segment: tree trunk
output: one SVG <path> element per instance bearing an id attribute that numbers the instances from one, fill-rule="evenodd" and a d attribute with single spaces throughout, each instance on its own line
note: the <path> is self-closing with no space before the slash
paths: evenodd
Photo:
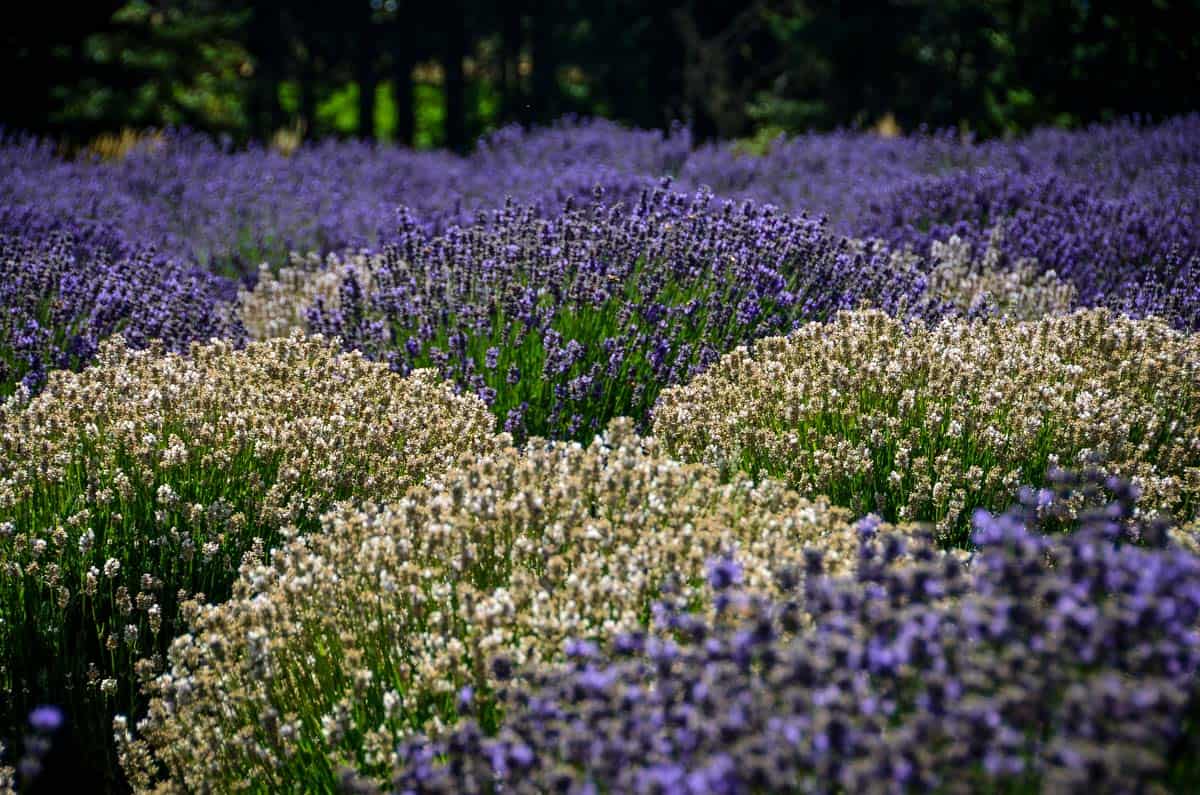
<path id="1" fill-rule="evenodd" d="M 358 85 L 358 135 L 362 140 L 375 140 L 376 116 L 375 112 L 377 77 L 375 66 L 376 47 L 374 26 L 370 14 L 369 6 L 365 3 L 360 3 L 365 13 L 359 24 L 355 44 L 356 81 Z"/>
<path id="2" fill-rule="evenodd" d="M 503 118 L 505 122 L 524 121 L 523 112 L 526 102 L 522 89 L 520 72 L 522 8 L 519 0 L 504 0 L 501 11 L 502 17 L 502 42 Z"/>
<path id="3" fill-rule="evenodd" d="M 316 84 L 317 80 L 316 55 L 309 47 L 301 67 L 300 82 L 300 106 L 299 108 L 301 125 L 305 139 L 316 138 Z"/>
<path id="4" fill-rule="evenodd" d="M 416 62 L 411 19 L 400 13 L 396 19 L 392 58 L 392 92 L 396 113 L 396 140 L 406 146 L 413 146 L 415 138 L 415 117 L 413 71 Z"/>
<path id="5" fill-rule="evenodd" d="M 394 66 L 392 82 L 393 101 L 396 109 L 396 140 L 406 146 L 413 146 L 415 139 L 415 101 L 412 71 L 414 65 L 412 60 L 411 51 L 397 52 L 397 60 Z"/>
<path id="6" fill-rule="evenodd" d="M 552 44 L 553 30 L 552 12 L 555 6 L 554 0 L 537 0 L 532 19 L 532 95 L 531 99 L 533 120 L 542 123 L 549 123 L 557 114 L 557 64 Z"/>
<path id="7" fill-rule="evenodd" d="M 446 146 L 455 151 L 461 152 L 466 150 L 466 125 L 465 80 L 463 64 L 467 46 L 463 3 L 459 0 L 449 0 L 446 4 L 447 19 L 446 32 L 446 46 L 443 62 L 444 73 L 445 123 Z"/>
<path id="8" fill-rule="evenodd" d="M 280 32 L 281 22 L 279 8 L 274 2 L 263 2 L 254 8 L 250 31 L 250 49 L 256 64 L 251 94 L 252 100 L 250 116 L 252 136 L 265 143 L 282 124 L 282 110 L 278 98 L 279 84 L 282 71 L 283 44 Z"/>

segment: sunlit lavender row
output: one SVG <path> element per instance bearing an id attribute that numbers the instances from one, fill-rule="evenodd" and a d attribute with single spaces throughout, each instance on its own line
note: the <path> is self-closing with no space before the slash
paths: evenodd
<path id="1" fill-rule="evenodd" d="M 466 157 L 348 143 L 236 152 L 189 133 L 148 134 L 118 159 L 61 158 L 47 143 L 10 136 L 0 148 L 0 790 L 61 788 L 66 760 L 81 754 L 97 788 L 141 792 L 626 792 L 1189 791 L 1200 784 L 1200 116 L 981 142 L 943 133 L 891 138 L 856 132 L 776 139 L 763 153 L 587 120 L 493 134 Z"/>

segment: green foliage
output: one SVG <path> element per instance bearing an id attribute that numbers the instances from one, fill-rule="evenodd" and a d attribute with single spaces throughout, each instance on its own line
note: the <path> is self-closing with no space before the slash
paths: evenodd
<path id="1" fill-rule="evenodd" d="M 892 113 L 906 130 L 919 126 L 968 128 L 984 135 L 1012 134 L 1039 125 L 1073 126 L 1139 112 L 1160 116 L 1195 109 L 1192 87 L 1200 77 L 1200 8 L 1193 3 L 1120 4 L 941 0 L 929 3 L 889 2 L 855 12 L 828 0 L 795 0 L 774 5 L 768 17 L 773 37 L 788 54 L 788 67 L 759 93 L 747 112 L 757 123 L 779 125 L 791 130 L 839 125 L 869 125 Z"/>
<path id="2" fill-rule="evenodd" d="M 922 3 L 891 0 L 858 10 L 832 0 L 766 0 L 665 6 L 617 0 L 602 9 L 576 0 L 546 5 L 459 2 L 432 6 L 406 3 L 288 4 L 278 0 L 255 2 L 108 0 L 67 21 L 41 9 L 36 21 L 0 34 L 0 68 L 28 76 L 29 102 L 0 109 L 7 126 L 58 135 L 77 145 L 100 133 L 177 124 L 231 135 L 238 141 L 270 139 L 279 129 L 301 129 L 306 137 L 360 135 L 430 147 L 444 144 L 448 130 L 466 130 L 460 145 L 504 122 L 544 123 L 565 113 L 608 116 L 639 127 L 661 127 L 685 119 L 699 138 L 745 136 L 761 129 L 800 130 L 872 125 L 890 115 L 902 129 L 956 127 L 987 135 L 1008 135 L 1040 125 L 1074 126 L 1140 112 L 1159 117 L 1195 110 L 1194 87 L 1200 80 L 1200 7 L 1193 3 L 1126 4 L 944 0 Z M 375 123 L 368 131 L 358 119 L 356 85 L 376 86 Z M 446 69 L 459 57 L 465 69 Z"/>
<path id="3" fill-rule="evenodd" d="M 82 55 L 88 70 L 77 84 L 60 86 L 54 92 L 59 107 L 50 117 L 52 122 L 93 129 L 108 129 L 179 126 L 225 131 L 235 130 L 247 123 L 238 94 L 238 84 L 251 68 L 251 56 L 237 39 L 248 15 L 205 0 L 190 0 L 161 7 L 142 0 L 131 0 L 113 15 L 111 29 L 92 34 L 83 41 Z"/>

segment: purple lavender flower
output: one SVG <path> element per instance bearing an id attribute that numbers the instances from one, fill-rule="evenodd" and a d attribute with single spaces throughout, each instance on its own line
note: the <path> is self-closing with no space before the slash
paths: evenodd
<path id="1" fill-rule="evenodd" d="M 1107 198 L 1092 185 L 1045 174 L 986 170 L 918 180 L 881 195 L 860 222 L 859 233 L 884 239 L 889 245 L 928 253 L 931 242 L 957 235 L 982 251 L 992 227 L 1002 222 L 1005 233 L 1001 251 L 1010 262 L 1031 258 L 1042 271 L 1052 271 L 1075 285 L 1081 305 L 1112 305 L 1136 314 L 1170 314 L 1186 325 L 1196 301 L 1194 281 L 1180 293 L 1180 278 L 1191 271 L 1194 259 L 1200 254 L 1200 198 L 1177 195 L 1165 201 L 1137 194 Z"/>
<path id="2" fill-rule="evenodd" d="M 457 708 L 460 714 L 467 715 L 473 711 L 475 702 L 475 691 L 473 687 L 469 686 L 464 686 L 458 693 L 456 701 Z"/>
<path id="3" fill-rule="evenodd" d="M 59 707 L 50 705 L 41 705 L 31 711 L 28 717 L 30 727 L 35 731 L 41 734 L 49 734 L 54 732 L 62 726 L 64 721 L 64 716 L 62 711 Z"/>
<path id="4" fill-rule="evenodd" d="M 741 583 L 743 575 L 743 569 L 732 556 L 710 560 L 707 564 L 708 584 L 715 591 L 723 591 Z"/>
<path id="5" fill-rule="evenodd" d="M 466 159 L 444 152 L 422 152 L 350 142 L 326 141 L 299 149 L 289 157 L 257 146 L 235 153 L 199 135 L 169 133 L 138 148 L 117 162 L 58 158 L 51 143 L 28 139 L 0 140 L 0 203 L 34 206 L 57 218 L 105 218 L 136 244 L 152 245 L 173 259 L 203 264 L 217 270 L 250 275 L 265 258 L 280 263 L 291 249 L 326 252 L 373 244 L 392 225 L 397 206 L 409 207 L 427 235 L 475 223 L 480 210 L 500 209 L 509 196 L 548 212 L 557 212 L 568 199 L 582 207 L 604 196 L 607 201 L 633 200 L 660 176 L 677 170 L 692 146 L 687 130 L 680 128 L 669 133 L 626 130 L 610 122 L 565 120 L 550 128 L 528 132 L 512 127 L 493 133 Z"/>

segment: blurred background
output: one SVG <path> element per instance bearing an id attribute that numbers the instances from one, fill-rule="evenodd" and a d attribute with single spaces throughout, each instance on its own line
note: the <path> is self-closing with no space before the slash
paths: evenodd
<path id="1" fill-rule="evenodd" d="M 926 127 L 955 127 L 984 137 L 1011 134 L 1039 125 L 1075 126 L 1136 113 L 1155 118 L 1195 109 L 1200 91 L 1200 0 L 889 0 L 883 3 L 830 0 L 699 0 L 654 3 L 635 0 L 438 0 L 343 0 L 339 2 L 176 0 L 91 0 L 85 3 L 31 3 L 10 10 L 0 35 L 0 62 L 9 96 L 0 105 L 0 124 L 8 132 L 29 131 L 58 140 L 69 151 L 85 146 L 117 148 L 136 131 L 177 125 L 226 137 L 236 146 L 257 139 L 287 148 L 305 140 L 338 135 L 465 151 L 480 134 L 509 123 L 540 124 L 566 114 L 603 116 L 645 129 L 687 123 L 696 137 L 766 141 L 778 133 L 842 127 L 874 128 L 886 134 Z"/>

